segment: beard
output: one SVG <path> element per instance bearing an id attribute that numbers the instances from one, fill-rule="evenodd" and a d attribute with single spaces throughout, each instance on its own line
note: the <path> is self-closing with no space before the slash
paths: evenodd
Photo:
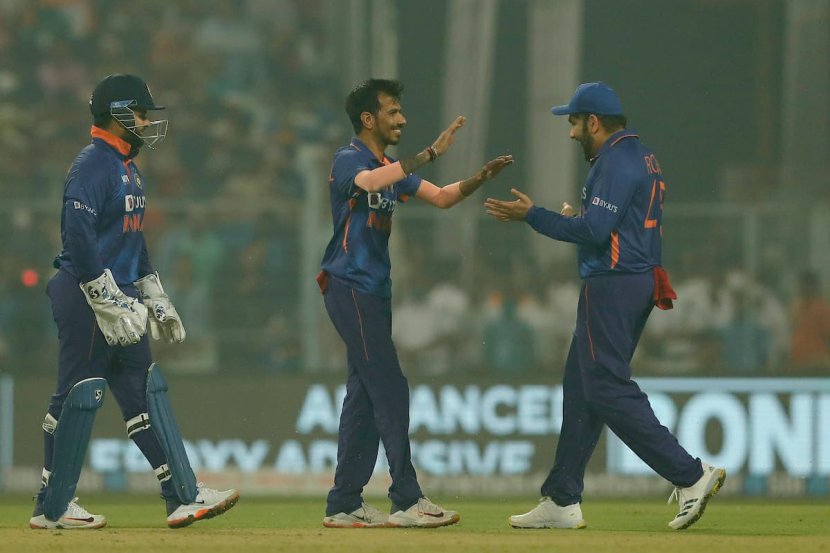
<path id="1" fill-rule="evenodd" d="M 586 161 L 590 161 L 593 156 L 594 145 L 593 136 L 588 135 L 578 139 L 578 141 L 582 148 L 584 157 Z"/>
<path id="2" fill-rule="evenodd" d="M 393 131 L 400 130 L 402 131 L 402 127 L 396 127 L 389 130 L 386 134 L 385 141 L 387 145 L 397 145 L 399 142 L 402 135 L 397 134 Z"/>
<path id="3" fill-rule="evenodd" d="M 582 123 L 581 135 L 577 139 L 582 148 L 584 157 L 586 161 L 590 162 L 590 161 L 594 155 L 594 140 L 587 128 L 587 121 L 583 120 Z"/>

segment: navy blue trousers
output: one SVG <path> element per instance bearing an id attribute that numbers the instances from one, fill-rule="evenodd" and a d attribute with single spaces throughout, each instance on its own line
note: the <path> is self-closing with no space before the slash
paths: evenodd
<path id="1" fill-rule="evenodd" d="M 139 343 L 125 347 L 108 345 L 80 288 L 78 280 L 64 270 L 60 270 L 47 284 L 47 294 L 51 301 L 53 316 L 58 329 L 59 353 L 57 385 L 49 403 L 48 412 L 58 420 L 65 400 L 75 383 L 93 377 L 105 378 L 112 394 L 119 406 L 125 421 L 147 411 L 146 388 L 147 371 L 152 361 L 148 335 L 143 336 Z M 141 431 L 133 434 L 132 438 L 154 469 L 167 461 L 154 432 Z M 44 467 L 51 471 L 53 464 L 53 451 L 54 435 L 44 431 Z M 126 294 L 135 298 L 138 292 L 134 287 L 128 286 L 121 290 Z M 162 489 L 165 497 L 171 489 Z"/>
<path id="2" fill-rule="evenodd" d="M 93 311 L 88 305 L 76 279 L 66 271 L 60 269 L 47 285 L 47 294 L 51 301 L 53 316 L 58 329 L 59 353 L 57 386 L 49 405 L 49 413 L 57 419 L 60 415 L 63 403 L 72 387 L 81 380 L 93 377 L 105 378 L 113 395 L 120 407 L 125 421 L 147 411 L 146 398 L 146 386 L 147 370 L 152 362 L 148 335 L 143 336 L 139 343 L 129 346 L 109 346 L 97 325 Z M 124 287 L 123 292 L 133 297 L 137 297 L 137 291 L 132 287 Z"/>
<path id="3" fill-rule="evenodd" d="M 566 363 L 563 387 L 563 422 L 553 467 L 541 489 L 542 495 L 550 497 L 561 506 L 582 502 L 585 470 L 603 429 L 606 425 L 655 472 L 677 486 L 686 487 L 695 483 L 702 475 L 701 460 L 691 457 L 666 427 L 656 418 L 646 395 L 632 379 L 630 362 L 652 308 L 653 276 L 650 272 L 635 274 L 611 274 L 587 278 L 583 283 L 579 299 L 576 327 Z"/>
<path id="4" fill-rule="evenodd" d="M 392 482 L 388 495 L 395 507 L 405 509 L 416 503 L 422 495 L 412 463 L 409 436 L 409 387 L 401 369 L 391 336 L 391 302 L 389 298 L 383 298 L 361 293 L 334 278 L 329 277 L 324 299 L 327 312 L 347 348 L 348 374 L 345 397 L 340 417 L 337 462 L 333 486 L 328 495 L 326 511 L 327 517 L 342 512 L 349 513 L 361 506 L 363 488 L 370 480 L 377 458 L 379 442 L 384 442 Z"/>

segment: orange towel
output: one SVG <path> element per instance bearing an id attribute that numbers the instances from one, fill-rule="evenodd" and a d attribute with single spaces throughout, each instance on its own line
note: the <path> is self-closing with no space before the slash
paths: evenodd
<path id="1" fill-rule="evenodd" d="M 668 310 L 673 308 L 673 300 L 677 300 L 677 295 L 671 285 L 668 274 L 662 267 L 657 266 L 653 268 L 654 282 L 653 302 L 655 306 L 662 310 Z"/>
<path id="2" fill-rule="evenodd" d="M 328 286 L 328 273 L 325 271 L 320 271 L 315 278 L 321 291 L 321 294 L 325 294 Z"/>

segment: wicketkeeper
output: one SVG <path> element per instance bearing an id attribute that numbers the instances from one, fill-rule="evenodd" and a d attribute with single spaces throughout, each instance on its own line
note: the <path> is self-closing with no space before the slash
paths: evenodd
<path id="1" fill-rule="evenodd" d="M 92 142 L 77 155 L 66 177 L 61 218 L 62 251 L 55 261 L 57 272 L 46 285 L 59 338 L 58 381 L 44 421 L 44 462 L 42 482 L 29 527 L 37 529 L 86 529 L 106 526 L 106 517 L 85 511 L 74 496 L 97 409 L 103 404 L 107 384 L 120 407 L 128 434 L 144 455 L 157 476 L 167 508 L 167 525 L 175 529 L 222 513 L 238 502 L 237 490 L 218 491 L 197 484 L 166 395 L 167 385 L 152 359 L 146 325 L 154 339 L 181 343 L 187 334 L 151 263 L 144 240 L 145 182 L 133 160 L 143 145 L 153 149 L 166 136 L 167 120 L 148 120 L 148 112 L 165 109 L 156 105 L 144 80 L 129 74 L 113 74 L 101 81 L 93 91 L 89 105 L 95 122 L 91 129 Z"/>

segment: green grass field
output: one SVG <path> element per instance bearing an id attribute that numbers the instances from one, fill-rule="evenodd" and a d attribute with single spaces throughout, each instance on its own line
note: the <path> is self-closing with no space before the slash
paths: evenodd
<path id="1" fill-rule="evenodd" d="M 334 530 L 321 527 L 324 498 L 314 499 L 257 498 L 243 496 L 238 505 L 225 515 L 181 530 L 166 529 L 162 502 L 149 496 L 106 495 L 83 497 L 81 503 L 91 511 L 108 515 L 108 527 L 91 531 L 38 531 L 27 528 L 32 504 L 31 497 L 3 496 L 0 506 L 0 551 L 7 553 L 76 552 L 80 553 L 165 552 L 278 552 L 282 551 L 388 553 L 403 551 L 500 552 L 532 551 L 590 553 L 598 552 L 761 553 L 830 552 L 830 503 L 823 501 L 713 499 L 701 521 L 687 531 L 673 532 L 665 526 L 675 513 L 676 505 L 668 506 L 658 498 L 632 501 L 588 499 L 582 509 L 589 528 L 582 530 L 513 530 L 506 524 L 507 515 L 524 512 L 534 505 L 534 500 L 461 500 L 445 497 L 432 498 L 460 512 L 463 520 L 454 527 L 428 530 L 397 529 Z M 372 501 L 381 508 L 389 504 L 384 499 Z"/>

